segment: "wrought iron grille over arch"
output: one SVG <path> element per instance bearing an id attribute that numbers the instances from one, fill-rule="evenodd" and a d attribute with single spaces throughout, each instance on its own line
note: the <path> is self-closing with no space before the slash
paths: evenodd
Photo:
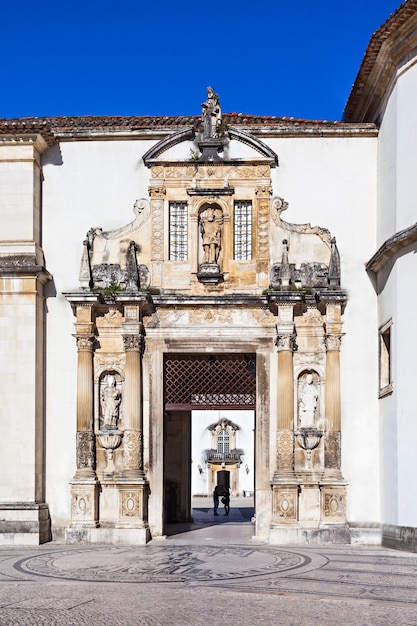
<path id="1" fill-rule="evenodd" d="M 169 354 L 164 357 L 164 370 L 165 410 L 221 409 L 243 409 L 254 410 L 256 406 L 256 362 L 254 354 L 233 354 L 223 355 L 219 354 L 199 355 Z"/>

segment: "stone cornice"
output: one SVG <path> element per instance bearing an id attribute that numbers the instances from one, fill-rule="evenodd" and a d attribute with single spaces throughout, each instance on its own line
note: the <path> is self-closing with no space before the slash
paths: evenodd
<path id="1" fill-rule="evenodd" d="M 380 271 L 391 258 L 393 258 L 398 251 L 417 241 L 417 222 L 414 225 L 398 232 L 383 243 L 366 265 L 366 271 L 376 273 Z"/>
<path id="2" fill-rule="evenodd" d="M 153 295 L 153 302 L 156 307 L 173 307 L 171 306 L 182 307 L 225 306 L 236 307 L 243 306 L 246 308 L 266 308 L 268 303 L 266 296 L 260 296 L 241 294 L 234 294 L 218 296 L 202 296 L 180 295 L 173 294 L 171 295 L 166 294 L 162 295 Z"/>
<path id="3" fill-rule="evenodd" d="M 372 36 L 346 105 L 343 119 L 347 122 L 378 122 L 387 93 L 391 90 L 396 78 L 398 70 L 413 57 L 417 54 L 417 0 L 407 0 L 399 8 Z"/>
<path id="4" fill-rule="evenodd" d="M 194 124 L 199 117 L 187 116 L 175 117 L 141 116 L 121 117 L 113 116 L 105 117 L 65 117 L 0 119 L 0 138 L 40 132 L 49 146 L 57 140 L 62 141 L 114 140 L 127 139 L 165 140 L 169 145 L 173 135 L 177 135 L 180 141 L 192 137 Z M 377 135 L 377 127 L 371 123 L 348 123 L 336 121 L 319 121 L 285 117 L 244 115 L 240 114 L 223 114 L 223 118 L 233 134 L 243 137 L 244 133 L 265 140 L 275 137 L 372 137 Z"/>
<path id="5" fill-rule="evenodd" d="M 14 278 L 35 277 L 44 285 L 52 279 L 52 276 L 44 266 L 37 263 L 34 255 L 10 255 L 0 256 L 0 277 Z"/>
<path id="6" fill-rule="evenodd" d="M 49 147 L 57 143 L 56 137 L 48 123 L 40 120 L 18 120 L 0 120 L 0 144 L 12 145 L 21 144 L 33 144 L 40 154 Z"/>

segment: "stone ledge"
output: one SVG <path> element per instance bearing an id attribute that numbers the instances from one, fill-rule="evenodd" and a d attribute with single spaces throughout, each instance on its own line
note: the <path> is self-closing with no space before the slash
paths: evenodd
<path id="1" fill-rule="evenodd" d="M 382 526 L 382 546 L 385 547 L 397 550 L 412 552 L 417 553 L 417 528 L 413 527 L 394 525 L 386 525 L 388 524 Z"/>
<path id="2" fill-rule="evenodd" d="M 49 506 L 45 503 L 31 503 L 22 502 L 20 503 L 0 503 L 0 545 L 37 545 L 51 541 L 51 522 L 49 512 Z"/>
<path id="3" fill-rule="evenodd" d="M 322 525 L 318 528 L 311 529 L 299 527 L 287 527 L 275 525 L 270 528 L 269 535 L 269 544 L 274 545 L 280 544 L 283 545 L 293 544 L 300 545 L 322 545 L 351 544 L 351 536 L 348 524 L 329 524 L 327 525 Z"/>
<path id="4" fill-rule="evenodd" d="M 144 526 L 143 528 L 129 529 L 125 528 L 67 528 L 65 531 L 65 544 L 96 544 L 119 545 L 145 545 L 151 538 L 149 528 Z"/>

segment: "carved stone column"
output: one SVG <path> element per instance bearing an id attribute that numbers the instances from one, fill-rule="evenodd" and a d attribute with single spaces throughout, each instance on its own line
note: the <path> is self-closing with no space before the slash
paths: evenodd
<path id="1" fill-rule="evenodd" d="M 325 400 L 326 427 L 325 448 L 325 469 L 340 470 L 341 462 L 341 409 L 340 386 L 340 353 L 341 335 L 325 335 L 326 355 L 326 377 Z"/>
<path id="2" fill-rule="evenodd" d="M 334 304 L 328 303 L 326 311 L 326 333 L 324 338 L 326 350 L 326 377 L 325 400 L 326 431 L 325 440 L 325 469 L 341 479 L 340 471 L 341 463 L 341 406 L 340 383 L 340 352 L 342 333 L 341 312 L 341 308 L 339 304 Z"/>
<path id="3" fill-rule="evenodd" d="M 294 479 L 294 431 L 293 427 L 294 415 L 294 392 L 293 353 L 296 348 L 293 318 L 293 305 L 278 305 L 278 318 L 276 343 L 278 351 L 277 409 L 277 442 L 276 467 L 273 482 L 273 499 L 272 524 L 279 524 L 296 523 L 298 518 L 298 486 Z"/>
<path id="4" fill-rule="evenodd" d="M 78 355 L 77 386 L 77 413 L 76 456 L 77 470 L 74 478 L 80 480 L 95 479 L 95 446 L 93 428 L 93 405 L 93 355 L 95 335 L 76 335 Z"/>
<path id="5" fill-rule="evenodd" d="M 77 381 L 77 405 L 76 460 L 76 470 L 74 478 L 71 482 L 71 528 L 85 528 L 98 526 L 98 483 L 95 471 L 95 436 L 93 430 L 94 403 L 93 380 L 93 362 L 95 338 L 94 331 L 93 306 L 81 304 L 77 306 L 76 337 L 78 356 Z M 67 528 L 67 540 L 71 535 L 71 530 Z"/>
<path id="6" fill-rule="evenodd" d="M 143 348 L 143 338 L 141 335 L 125 334 L 123 337 L 124 348 L 126 353 L 124 393 L 125 393 L 125 428 L 123 441 L 124 449 L 124 477 L 131 479 L 144 479 L 143 464 L 143 443 L 142 402 L 141 359 L 141 355 Z"/>
<path id="7" fill-rule="evenodd" d="M 294 387 L 293 364 L 293 353 L 296 348 L 293 319 L 293 305 L 280 305 L 278 308 L 279 314 L 278 318 L 276 343 L 278 351 L 277 409 L 277 452 L 276 477 L 291 474 L 294 468 L 294 436 L 293 432 L 294 410 Z"/>

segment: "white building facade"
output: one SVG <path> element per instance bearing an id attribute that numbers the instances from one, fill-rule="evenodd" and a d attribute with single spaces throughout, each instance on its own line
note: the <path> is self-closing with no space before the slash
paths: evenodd
<path id="1" fill-rule="evenodd" d="M 221 114 L 219 99 L 209 87 L 201 116 L 174 118 L 58 118 L 0 121 L 0 347 L 0 370 L 3 383 L 0 506 L 0 541 L 6 544 L 34 544 L 46 541 L 140 543 L 164 534 L 166 523 L 191 520 L 191 495 L 210 495 L 221 473 L 227 470 L 233 493 L 255 493 L 255 534 L 272 542 L 382 542 L 396 548 L 416 550 L 417 504 L 413 492 L 414 453 L 413 352 L 417 338 L 411 321 L 417 298 L 412 279 L 416 240 L 414 150 L 417 120 L 412 97 L 417 90 L 414 43 L 417 39 L 416 1 L 408 0 L 372 38 L 340 124 Z"/>

